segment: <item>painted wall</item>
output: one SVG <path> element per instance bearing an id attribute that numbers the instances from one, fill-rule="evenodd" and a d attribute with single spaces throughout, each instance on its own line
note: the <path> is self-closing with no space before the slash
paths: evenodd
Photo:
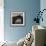
<path id="1" fill-rule="evenodd" d="M 21 38 L 25 36 L 28 32 L 32 30 L 32 25 L 35 23 L 33 21 L 34 17 L 38 16 L 34 13 L 38 11 L 39 11 L 40 7 L 40 0 L 4 0 L 4 34 L 5 38 L 4 36 L 5 40 L 10 41 L 17 41 Z M 11 11 L 24 11 L 25 13 L 26 19 L 25 17 L 26 21 L 26 25 L 23 27 L 16 27 L 10 26 L 10 15 Z"/>
<path id="2" fill-rule="evenodd" d="M 40 3 L 40 7 L 41 11 L 44 9 L 46 9 L 46 0 L 41 0 Z M 40 25 L 41 25 L 46 27 L 46 11 L 44 11 L 42 16 L 43 16 L 44 21 L 42 22 L 41 20 Z"/>

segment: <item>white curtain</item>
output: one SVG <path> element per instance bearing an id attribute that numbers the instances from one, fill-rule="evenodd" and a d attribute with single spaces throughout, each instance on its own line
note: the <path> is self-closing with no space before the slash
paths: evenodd
<path id="1" fill-rule="evenodd" d="M 0 0 L 0 42 L 3 42 L 4 40 L 4 0 Z"/>

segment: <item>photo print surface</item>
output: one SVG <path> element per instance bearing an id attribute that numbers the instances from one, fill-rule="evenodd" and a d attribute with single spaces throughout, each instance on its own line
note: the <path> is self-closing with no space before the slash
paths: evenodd
<path id="1" fill-rule="evenodd" d="M 25 22 L 25 17 L 24 12 L 11 12 L 11 25 L 16 26 L 24 26 Z"/>

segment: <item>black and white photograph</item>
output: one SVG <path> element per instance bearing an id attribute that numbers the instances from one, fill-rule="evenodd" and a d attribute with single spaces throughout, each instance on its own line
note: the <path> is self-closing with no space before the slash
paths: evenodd
<path id="1" fill-rule="evenodd" d="M 11 25 L 14 26 L 24 26 L 25 24 L 25 17 L 24 12 L 11 12 Z"/>

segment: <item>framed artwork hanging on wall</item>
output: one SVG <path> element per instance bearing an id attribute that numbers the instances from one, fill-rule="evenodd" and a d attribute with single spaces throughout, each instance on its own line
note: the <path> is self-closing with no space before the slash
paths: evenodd
<path id="1" fill-rule="evenodd" d="M 24 12 L 11 12 L 11 25 L 14 26 L 24 26 L 25 24 L 25 16 Z"/>

